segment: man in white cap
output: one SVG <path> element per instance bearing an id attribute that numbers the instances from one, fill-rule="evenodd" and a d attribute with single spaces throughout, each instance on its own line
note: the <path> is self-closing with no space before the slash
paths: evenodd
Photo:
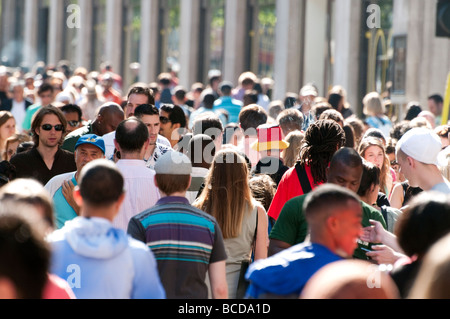
<path id="1" fill-rule="evenodd" d="M 179 152 L 168 152 L 159 158 L 155 165 L 155 183 L 159 189 L 161 196 L 155 206 L 131 218 L 128 227 L 128 234 L 150 247 L 157 261 L 159 273 L 168 299 L 208 299 L 208 288 L 205 281 L 208 272 L 211 287 L 212 297 L 216 299 L 228 299 L 228 288 L 226 280 L 226 268 L 225 263 L 227 258 L 221 230 L 214 217 L 190 205 L 186 195 L 191 183 L 192 163 L 187 156 Z"/>
<path id="2" fill-rule="evenodd" d="M 303 130 L 306 131 L 310 124 L 314 123 L 314 117 L 312 113 L 311 112 L 312 107 L 314 104 L 314 100 L 317 96 L 318 98 L 318 93 L 316 89 L 313 85 L 309 84 L 306 85 L 301 88 L 299 96 L 300 106 L 297 108 L 303 113 L 304 119 L 303 126 Z"/>
<path id="3" fill-rule="evenodd" d="M 442 144 L 439 136 L 431 130 L 427 128 L 413 128 L 403 135 L 397 144 L 396 149 L 396 157 L 400 167 L 400 172 L 404 174 L 405 178 L 408 180 L 411 187 L 419 187 L 426 191 L 437 191 L 450 194 L 450 182 L 444 177 L 439 169 L 440 164 L 438 160 L 438 156 L 442 148 Z"/>

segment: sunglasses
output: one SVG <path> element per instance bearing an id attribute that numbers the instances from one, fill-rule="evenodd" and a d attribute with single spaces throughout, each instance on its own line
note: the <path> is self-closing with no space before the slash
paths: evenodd
<path id="1" fill-rule="evenodd" d="M 78 126 L 80 122 L 78 121 L 68 121 L 68 124 L 72 127 L 77 127 Z"/>
<path id="2" fill-rule="evenodd" d="M 63 131 L 64 127 L 62 124 L 60 124 L 53 126 L 49 124 L 45 124 L 40 127 L 45 131 L 51 131 L 53 127 L 56 130 L 54 131 L 59 131 L 57 132 Z"/>
<path id="3" fill-rule="evenodd" d="M 169 120 L 171 119 L 166 118 L 168 117 L 160 116 L 160 121 L 162 124 L 166 124 L 171 121 Z"/>

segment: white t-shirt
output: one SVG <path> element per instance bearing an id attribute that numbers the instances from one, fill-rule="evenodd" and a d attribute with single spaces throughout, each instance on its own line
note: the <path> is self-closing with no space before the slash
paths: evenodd
<path id="1" fill-rule="evenodd" d="M 26 101 L 18 102 L 14 100 L 13 99 L 12 106 L 11 111 L 10 111 L 13 115 L 15 119 L 17 128 L 22 128 L 22 125 L 26 115 L 25 102 Z"/>

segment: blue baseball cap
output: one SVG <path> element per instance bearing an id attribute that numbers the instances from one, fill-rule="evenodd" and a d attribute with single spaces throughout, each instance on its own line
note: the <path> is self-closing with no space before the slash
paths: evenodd
<path id="1" fill-rule="evenodd" d="M 89 144 L 93 145 L 97 147 L 105 154 L 105 144 L 103 138 L 98 136 L 94 134 L 86 134 L 88 135 L 84 135 L 79 138 L 75 146 L 75 151 L 78 147 L 79 146 L 85 144 Z"/>

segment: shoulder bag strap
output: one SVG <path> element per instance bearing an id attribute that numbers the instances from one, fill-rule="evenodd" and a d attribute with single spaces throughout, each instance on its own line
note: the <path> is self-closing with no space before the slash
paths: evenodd
<path id="1" fill-rule="evenodd" d="M 312 188 L 307 175 L 305 168 L 298 162 L 295 167 L 303 192 L 303 194 L 307 194 L 307 193 L 311 192 Z"/>

